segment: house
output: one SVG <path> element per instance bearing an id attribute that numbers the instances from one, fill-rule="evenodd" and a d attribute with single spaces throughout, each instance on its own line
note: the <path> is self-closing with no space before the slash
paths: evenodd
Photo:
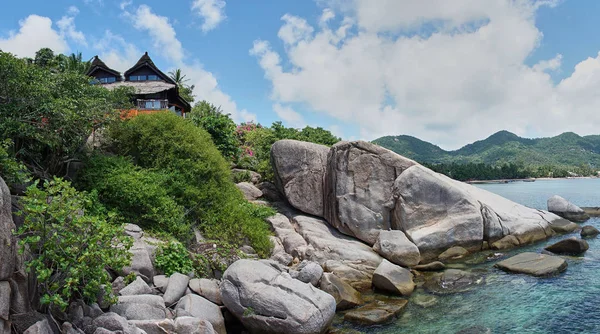
<path id="1" fill-rule="evenodd" d="M 94 57 L 87 75 L 94 78 L 92 83 L 99 84 L 108 89 L 125 86 L 134 88 L 135 94 L 133 99 L 134 105 L 134 109 L 123 111 L 123 117 L 132 117 L 142 113 L 150 113 L 167 109 L 183 117 L 191 111 L 191 105 L 179 95 L 179 88 L 175 81 L 157 68 L 149 56 L 147 52 L 145 53 L 134 66 L 127 70 L 122 78 L 121 73 L 108 67 L 98 56 Z"/>

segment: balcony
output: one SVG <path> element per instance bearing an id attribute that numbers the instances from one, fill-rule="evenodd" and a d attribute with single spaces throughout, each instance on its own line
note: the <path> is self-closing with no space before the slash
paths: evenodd
<path id="1" fill-rule="evenodd" d="M 168 100 L 164 99 L 165 100 L 156 100 L 158 99 L 150 100 L 145 100 L 140 99 L 136 100 L 136 108 L 140 110 L 164 110 L 169 108 L 168 104 Z"/>

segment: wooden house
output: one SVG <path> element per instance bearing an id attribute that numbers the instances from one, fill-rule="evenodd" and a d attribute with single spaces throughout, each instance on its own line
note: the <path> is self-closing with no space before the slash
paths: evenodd
<path id="1" fill-rule="evenodd" d="M 158 69 L 146 52 L 139 60 L 136 64 L 125 72 L 123 78 L 119 72 L 110 68 L 97 56 L 94 57 L 87 75 L 93 77 L 93 83 L 100 84 L 108 89 L 113 89 L 117 87 L 125 86 L 134 88 L 135 92 L 133 99 L 135 109 L 123 111 L 123 117 L 133 117 L 140 113 L 150 113 L 163 110 L 169 110 L 183 117 L 191 111 L 191 105 L 180 96 L 178 85 L 168 76 Z"/>

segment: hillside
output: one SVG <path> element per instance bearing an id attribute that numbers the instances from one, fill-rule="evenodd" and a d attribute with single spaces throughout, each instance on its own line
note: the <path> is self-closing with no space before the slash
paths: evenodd
<path id="1" fill-rule="evenodd" d="M 600 135 L 580 136 L 570 131 L 557 136 L 549 138 L 526 139 L 507 131 L 500 131 L 483 140 L 478 141 L 453 151 L 446 151 L 437 146 L 411 136 L 386 136 L 372 141 L 375 143 L 402 155 L 420 162 L 433 164 L 446 163 L 484 163 L 494 165 L 509 163 L 518 163 L 527 166 L 560 166 L 565 167 L 586 165 L 595 168 L 600 167 Z"/>

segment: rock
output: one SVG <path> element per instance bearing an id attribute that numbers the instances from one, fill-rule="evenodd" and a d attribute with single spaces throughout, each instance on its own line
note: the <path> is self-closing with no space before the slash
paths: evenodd
<path id="1" fill-rule="evenodd" d="M 420 264 L 413 267 L 414 270 L 421 271 L 442 271 L 446 269 L 446 267 L 442 262 L 438 261 L 435 261 L 424 264 Z"/>
<path id="2" fill-rule="evenodd" d="M 476 274 L 456 269 L 448 269 L 441 273 L 437 273 L 425 281 L 424 287 L 429 291 L 435 294 L 443 295 L 448 294 L 459 293 L 468 291 L 476 285 L 481 284 L 482 278 Z"/>
<path id="3" fill-rule="evenodd" d="M 323 269 L 317 262 L 307 261 L 300 264 L 297 279 L 305 283 L 309 283 L 314 286 L 318 286 L 318 282 L 323 274 Z"/>
<path id="4" fill-rule="evenodd" d="M 166 290 L 164 293 L 163 298 L 166 305 L 169 306 L 173 304 L 179 300 L 184 295 L 190 279 L 188 276 L 179 273 L 175 273 L 170 276 Z"/>
<path id="5" fill-rule="evenodd" d="M 236 186 L 243 194 L 246 199 L 247 200 L 251 201 L 255 200 L 259 198 L 263 195 L 261 190 L 259 189 L 251 183 L 247 182 L 241 182 L 236 184 Z"/>
<path id="6" fill-rule="evenodd" d="M 183 297 L 178 303 L 176 309 L 178 315 L 180 310 L 184 311 L 194 317 L 209 321 L 216 332 L 222 334 L 226 334 L 224 319 L 219 306 L 198 295 L 191 294 Z"/>
<path id="7" fill-rule="evenodd" d="M 260 189 L 263 194 L 262 198 L 268 201 L 273 202 L 278 202 L 284 200 L 283 196 L 282 195 L 274 184 L 269 182 L 262 182 L 256 186 Z"/>
<path id="8" fill-rule="evenodd" d="M 508 272 L 518 273 L 522 273 L 534 276 L 549 276 L 557 274 L 567 269 L 567 262 L 563 259 L 559 257 L 550 255 L 538 254 L 530 252 L 524 252 L 495 264 L 495 267 Z"/>
<path id="9" fill-rule="evenodd" d="M 455 334 L 490 334 L 492 333 L 490 329 L 486 327 L 478 325 L 474 326 L 468 327 L 456 332 Z"/>
<path id="10" fill-rule="evenodd" d="M 271 255 L 270 259 L 279 263 L 285 266 L 287 266 L 291 264 L 293 260 L 293 256 L 287 253 L 284 248 L 280 238 L 274 236 L 270 236 L 269 239 L 273 246 Z"/>
<path id="11" fill-rule="evenodd" d="M 385 302 L 379 301 L 374 301 L 358 308 L 347 312 L 344 316 L 344 320 L 362 325 L 376 325 L 390 322 L 398 316 L 404 309 L 409 301 L 402 299 L 391 299 Z"/>
<path id="12" fill-rule="evenodd" d="M 54 333 L 50 325 L 49 324 L 47 319 L 42 320 L 37 322 L 26 330 L 23 334 L 52 334 Z"/>
<path id="13" fill-rule="evenodd" d="M 600 207 L 581 207 L 582 210 L 591 217 L 600 217 Z"/>
<path id="14" fill-rule="evenodd" d="M 111 285 L 112 287 L 113 294 L 117 295 L 119 292 L 120 291 L 126 287 L 125 280 L 124 282 L 124 277 L 120 276 L 119 276 L 115 279 L 114 279 Z"/>
<path id="15" fill-rule="evenodd" d="M 594 237 L 599 234 L 600 234 L 600 231 L 594 227 L 589 225 L 583 227 L 580 233 L 581 237 Z"/>
<path id="16" fill-rule="evenodd" d="M 174 321 L 171 319 L 163 319 L 161 320 L 130 320 L 129 323 L 140 329 L 145 331 L 148 334 L 158 334 L 173 333 L 177 333 Z"/>
<path id="17" fill-rule="evenodd" d="M 288 218 L 282 214 L 278 213 L 266 219 L 273 229 L 276 235 L 281 241 L 286 253 L 287 253 L 294 257 L 304 257 L 307 248 L 307 244 L 303 237 L 299 234 L 298 234 Z"/>
<path id="18" fill-rule="evenodd" d="M 117 304 L 110 306 L 110 311 L 118 314 L 130 320 L 147 320 L 164 319 L 167 315 L 164 301 L 161 296 L 151 295 L 132 295 L 130 296 L 119 296 Z"/>
<path id="19" fill-rule="evenodd" d="M 15 270 L 17 251 L 17 242 L 13 232 L 16 228 L 12 218 L 12 201 L 9 189 L 4 181 L 0 176 L 0 257 L 0 281 L 6 280 L 10 278 Z"/>
<path id="20" fill-rule="evenodd" d="M 214 334 L 215 332 L 212 325 L 209 321 L 192 317 L 179 317 L 175 319 L 176 333 L 181 334 Z"/>
<path id="21" fill-rule="evenodd" d="M 441 253 L 438 257 L 438 259 L 442 261 L 447 260 L 452 260 L 459 259 L 465 256 L 469 253 L 465 248 L 458 246 L 454 246 Z"/>
<path id="22" fill-rule="evenodd" d="M 271 146 L 271 162 L 275 176 L 276 185 L 280 193 L 284 194 L 288 202 L 294 207 L 306 213 L 318 216 L 323 218 L 323 182 L 327 161 L 327 155 L 330 149 L 326 146 L 293 140 L 279 140 Z"/>
<path id="23" fill-rule="evenodd" d="M 320 289 L 333 296 L 336 302 L 336 311 L 340 311 L 352 308 L 362 304 L 363 301 L 360 293 L 351 286 L 332 273 L 323 273 L 320 282 Z"/>
<path id="24" fill-rule="evenodd" d="M 419 249 L 422 259 L 428 260 L 437 257 L 442 251 L 454 246 L 460 246 L 470 251 L 476 251 L 481 249 L 483 241 L 493 242 L 507 235 L 514 235 L 521 245 L 545 239 L 554 234 L 549 224 L 561 218 L 545 211 L 531 209 L 479 188 L 453 180 L 419 165 L 413 165 L 400 174 L 394 184 L 394 195 L 397 199 L 392 224 L 394 229 L 403 230 Z"/>
<path id="25" fill-rule="evenodd" d="M 129 251 L 132 255 L 132 258 L 130 266 L 123 267 L 123 272 L 125 276 L 133 272 L 137 275 L 142 277 L 146 282 L 150 283 L 150 281 L 155 274 L 155 269 L 152 262 L 150 253 L 146 246 L 146 243 L 140 240 L 136 240 L 133 244 Z"/>
<path id="26" fill-rule="evenodd" d="M 327 157 L 327 169 L 325 177 L 325 218 L 328 222 L 342 233 L 353 236 L 371 245 L 375 243 L 380 231 L 391 229 L 392 213 L 394 207 L 393 188 L 394 180 L 409 167 L 417 163 L 374 144 L 362 141 L 354 142 L 341 142 L 332 146 Z"/>
<path id="27" fill-rule="evenodd" d="M 135 326 L 128 323 L 127 319 L 115 313 L 110 312 L 102 315 L 94 319 L 92 323 L 92 326 L 97 328 L 100 327 L 113 332 L 118 331 L 122 331 L 122 333 L 132 333 L 136 332 Z"/>
<path id="28" fill-rule="evenodd" d="M 10 312 L 11 303 L 11 290 L 10 283 L 6 281 L 0 281 L 0 319 L 3 320 L 8 321 Z"/>
<path id="29" fill-rule="evenodd" d="M 220 292 L 219 283 L 217 280 L 201 278 L 202 279 L 191 279 L 188 285 L 191 290 L 201 296 L 205 298 L 218 305 L 223 305 Z"/>
<path id="30" fill-rule="evenodd" d="M 26 331 L 29 327 L 33 326 L 37 322 L 45 320 L 47 318 L 42 314 L 35 311 L 25 313 L 13 314 L 11 316 L 11 320 L 13 328 L 15 329 L 17 333 L 22 333 Z M 9 325 L 9 329 L 7 333 L 10 333 L 10 323 Z M 0 318 L 0 324 L 3 322 Z M 4 322 L 7 324 L 9 322 Z"/>
<path id="31" fill-rule="evenodd" d="M 504 250 L 513 248 L 519 246 L 519 242 L 517 238 L 515 236 L 511 235 L 507 235 L 501 239 L 491 244 L 491 248 L 495 250 Z"/>
<path id="32" fill-rule="evenodd" d="M 437 299 L 435 296 L 423 294 L 419 294 L 415 296 L 409 300 L 418 306 L 419 306 L 423 308 L 427 308 L 437 304 Z"/>
<path id="33" fill-rule="evenodd" d="M 153 277 L 153 283 L 156 288 L 157 288 L 163 293 L 165 292 L 168 285 L 169 279 L 166 275 L 157 275 Z"/>
<path id="34" fill-rule="evenodd" d="M 577 206 L 571 203 L 565 199 L 557 195 L 550 197 L 547 202 L 548 210 L 549 211 L 558 215 L 566 219 L 577 222 L 582 222 L 587 220 L 591 217 L 583 210 Z"/>
<path id="35" fill-rule="evenodd" d="M 417 266 L 420 260 L 420 255 L 418 247 L 410 241 L 402 231 L 394 230 L 388 231 L 382 230 L 379 235 L 373 247 L 376 252 L 388 260 L 396 264 L 407 267 Z"/>
<path id="36" fill-rule="evenodd" d="M 61 333 L 66 334 L 84 334 L 86 333 L 77 328 L 74 328 L 72 324 L 68 322 L 66 322 L 62 324 L 61 329 Z"/>
<path id="37" fill-rule="evenodd" d="M 123 296 L 128 295 L 136 295 L 151 294 L 152 290 L 144 280 L 140 277 L 136 277 L 136 279 L 131 283 L 124 288 L 119 291 L 119 294 Z"/>
<path id="38" fill-rule="evenodd" d="M 376 288 L 399 295 L 408 296 L 413 292 L 415 286 L 412 273 L 408 270 L 392 263 L 384 259 L 377 268 L 373 275 L 373 284 Z"/>
<path id="39" fill-rule="evenodd" d="M 244 174 L 248 175 L 249 179 L 248 181 L 252 183 L 253 184 L 258 184 L 262 178 L 260 174 L 254 171 L 243 169 L 232 168 L 231 171 L 232 175 Z"/>
<path id="40" fill-rule="evenodd" d="M 589 245 L 586 240 L 579 239 L 575 237 L 573 237 L 566 239 L 562 240 L 552 245 L 545 247 L 544 249 L 555 254 L 574 255 L 579 255 L 583 253 L 589 249 Z"/>
<path id="41" fill-rule="evenodd" d="M 130 224 L 125 224 L 124 228 L 125 234 L 130 236 L 137 240 L 141 239 L 143 236 L 143 231 L 138 225 L 132 224 L 128 223 Z"/>
<path id="42" fill-rule="evenodd" d="M 574 231 L 578 229 L 579 227 L 580 226 L 566 219 L 561 219 L 551 222 L 550 225 L 553 231 L 557 233 L 569 233 Z"/>
<path id="43" fill-rule="evenodd" d="M 263 333 L 320 333 L 326 330 L 332 322 L 336 306 L 336 301 L 332 296 L 310 285 L 291 278 L 288 273 L 281 272 L 263 262 L 243 259 L 235 262 L 225 271 L 221 285 L 221 290 L 223 302 L 227 309 L 239 319 L 250 332 Z"/>

